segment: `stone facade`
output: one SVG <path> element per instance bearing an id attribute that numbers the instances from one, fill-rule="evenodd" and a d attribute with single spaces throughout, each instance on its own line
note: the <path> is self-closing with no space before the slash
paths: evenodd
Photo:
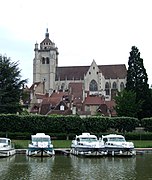
<path id="1" fill-rule="evenodd" d="M 35 50 L 35 56 L 33 62 L 33 84 L 39 82 L 43 85 L 41 91 L 42 94 L 49 93 L 60 91 L 69 91 L 69 83 L 83 83 L 83 100 L 89 95 L 99 96 L 104 97 L 105 101 L 109 101 L 113 99 L 117 91 L 121 91 L 125 87 L 126 81 L 126 76 L 127 72 L 125 64 L 103 65 L 97 65 L 94 59 L 90 66 L 78 66 L 58 67 L 58 49 L 55 45 L 49 38 L 48 28 L 45 34 L 45 38 L 40 44 L 40 49 L 38 44 L 36 42 L 34 52 Z"/>

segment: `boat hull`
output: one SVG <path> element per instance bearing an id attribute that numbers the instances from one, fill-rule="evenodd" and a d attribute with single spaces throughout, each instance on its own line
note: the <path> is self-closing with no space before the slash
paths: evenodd
<path id="1" fill-rule="evenodd" d="M 77 147 L 73 148 L 72 146 L 71 150 L 71 154 L 78 156 L 94 157 L 100 157 L 104 155 L 105 153 L 103 148 L 95 148 L 81 147 Z"/>
<path id="2" fill-rule="evenodd" d="M 5 150 L 3 149 L 1 150 L 0 148 L 0 157 L 8 157 L 13 155 L 16 154 L 16 150 L 14 149 L 9 149 Z"/>
<path id="3" fill-rule="evenodd" d="M 39 157 L 50 157 L 54 155 L 55 155 L 55 153 L 53 149 L 51 148 L 41 148 L 35 147 L 37 148 L 32 147 L 34 148 L 28 148 L 28 151 L 27 149 L 26 153 L 28 156 Z"/>
<path id="4" fill-rule="evenodd" d="M 107 152 L 107 155 L 114 156 L 131 156 L 136 155 L 136 150 L 135 152 L 134 148 L 127 148 L 121 147 L 123 148 L 119 147 L 105 147 L 105 151 Z"/>

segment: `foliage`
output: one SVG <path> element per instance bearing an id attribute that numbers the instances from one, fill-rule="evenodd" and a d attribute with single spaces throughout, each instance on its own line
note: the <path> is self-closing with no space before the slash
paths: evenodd
<path id="1" fill-rule="evenodd" d="M 135 92 L 134 92 L 130 90 L 126 91 L 126 90 L 121 91 L 123 92 L 118 92 L 117 96 L 115 96 L 115 100 L 116 106 L 114 107 L 117 113 L 117 116 L 122 117 L 120 116 L 133 117 L 137 117 L 137 115 L 140 110 L 141 106 L 141 102 L 137 102 L 136 100 L 136 96 Z"/>
<path id="2" fill-rule="evenodd" d="M 148 81 L 148 77 L 146 71 L 146 70 L 144 67 L 143 60 L 140 56 L 140 53 L 137 47 L 133 46 L 131 50 L 129 59 L 128 64 L 127 76 L 126 89 L 127 91 L 131 90 L 132 91 L 136 94 L 136 103 L 141 102 L 142 102 L 141 111 L 137 112 L 138 116 L 138 119 L 141 119 L 145 117 L 149 117 L 152 116 L 152 112 L 151 108 L 152 102 L 152 97 L 149 88 Z"/>
<path id="3" fill-rule="evenodd" d="M 19 112 L 21 112 L 22 109 L 20 103 L 20 98 L 22 94 L 22 87 L 25 82 L 26 84 L 26 80 L 21 80 L 21 77 L 20 72 L 21 72 L 18 67 L 18 63 L 16 62 L 11 62 L 10 58 L 5 57 L 0 55 L 0 113 L 4 113 L 6 114 L 11 113 L 11 114 Z"/>
<path id="4" fill-rule="evenodd" d="M 141 121 L 141 126 L 143 126 L 144 127 L 146 131 L 148 131 L 152 132 L 152 118 L 143 118 Z"/>
<path id="5" fill-rule="evenodd" d="M 112 118 L 111 121 L 110 127 L 116 129 L 114 130 L 122 133 L 128 132 L 132 132 L 139 124 L 139 122 L 137 118 L 125 117 L 114 117 L 116 118 Z"/>
<path id="6" fill-rule="evenodd" d="M 120 131 L 118 132 L 132 131 L 137 125 L 138 127 L 138 121 L 136 118 L 122 117 L 113 118 L 103 117 L 97 117 L 81 118 L 77 116 L 51 116 L 29 115 L 0 115 L 0 130 L 1 132 L 12 133 L 18 133 L 16 132 L 24 133 L 26 132 L 34 134 L 38 132 L 50 133 L 54 136 L 56 136 L 56 134 L 64 134 L 70 137 L 74 134 L 78 134 L 84 132 L 88 132 L 93 133 L 98 135 L 102 132 L 108 132 L 110 128 L 115 128 L 113 129 Z"/>

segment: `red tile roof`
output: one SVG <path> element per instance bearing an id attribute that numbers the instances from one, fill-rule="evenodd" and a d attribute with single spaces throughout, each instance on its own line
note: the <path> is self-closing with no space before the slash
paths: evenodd
<path id="1" fill-rule="evenodd" d="M 82 103 L 83 97 L 83 83 L 79 82 L 81 83 L 69 83 L 69 87 L 70 95 L 72 96 L 73 104 L 78 104 Z"/>
<path id="2" fill-rule="evenodd" d="M 95 96 L 89 96 L 85 98 L 84 104 L 87 105 L 97 105 L 104 104 L 105 103 L 103 99 L 101 97 Z"/>

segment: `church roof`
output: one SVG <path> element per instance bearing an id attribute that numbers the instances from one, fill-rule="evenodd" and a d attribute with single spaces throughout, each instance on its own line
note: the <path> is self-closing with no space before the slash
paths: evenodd
<path id="1" fill-rule="evenodd" d="M 88 70 L 89 70 L 90 66 L 70 66 L 66 67 L 57 67 L 56 76 L 56 80 L 66 80 L 64 79 L 71 80 L 83 80 L 84 78 L 84 74 L 85 76 Z M 98 66 L 100 71 L 100 73 L 102 73 L 106 80 L 107 79 L 118 79 L 116 78 L 124 79 L 126 77 L 127 73 L 126 67 L 125 64 L 117 64 L 115 65 L 100 65 Z"/>
<path id="2" fill-rule="evenodd" d="M 57 67 L 56 76 L 56 80 L 66 80 L 64 79 L 71 80 L 83 80 L 84 78 L 84 76 L 87 72 L 89 68 L 89 66 L 69 66 L 67 67 Z"/>

